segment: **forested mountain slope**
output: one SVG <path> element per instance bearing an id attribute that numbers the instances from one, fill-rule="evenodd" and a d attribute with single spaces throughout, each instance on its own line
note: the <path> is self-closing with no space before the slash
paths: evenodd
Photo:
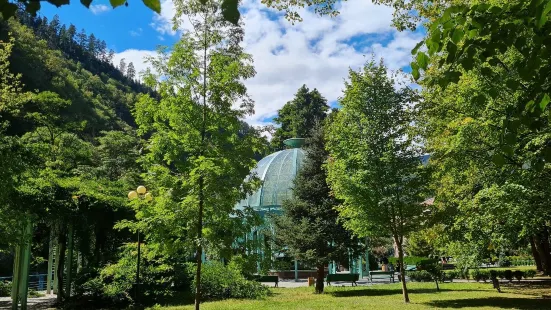
<path id="1" fill-rule="evenodd" d="M 17 21 L 12 19 L 8 22 L 4 21 L 0 23 L 0 40 L 7 41 L 10 35 L 16 40 L 10 60 L 12 72 L 21 74 L 21 79 L 27 91 L 50 91 L 58 94 L 61 99 L 69 100 L 71 104 L 61 111 L 62 116 L 79 123 L 79 131 L 84 138 L 91 139 L 99 135 L 101 130 L 124 130 L 135 125 L 130 112 L 139 92 L 147 92 L 146 87 L 136 82 L 133 70 L 128 70 L 132 76 L 127 77 L 111 63 L 113 52 L 106 52 L 105 42 L 99 40 L 92 34 L 88 35 L 83 31 L 77 35 L 74 26 L 59 25 L 59 20 L 55 17 L 49 24 L 46 18 L 34 18 L 21 12 Z M 29 130 L 29 124 L 19 122 L 10 126 L 10 133 L 21 133 Z"/>

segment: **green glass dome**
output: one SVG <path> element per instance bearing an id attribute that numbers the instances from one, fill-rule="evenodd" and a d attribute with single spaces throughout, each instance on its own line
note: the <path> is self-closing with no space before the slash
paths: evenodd
<path id="1" fill-rule="evenodd" d="M 249 206 L 258 211 L 276 211 L 281 208 L 283 201 L 292 197 L 293 182 L 302 163 L 306 153 L 300 148 L 292 148 L 273 153 L 265 157 L 259 161 L 256 167 L 250 174 L 255 175 L 263 182 L 261 187 L 254 193 L 238 203 L 237 208 Z M 303 139 L 298 139 L 289 139 L 285 141 L 287 145 L 298 147 L 302 145 Z"/>

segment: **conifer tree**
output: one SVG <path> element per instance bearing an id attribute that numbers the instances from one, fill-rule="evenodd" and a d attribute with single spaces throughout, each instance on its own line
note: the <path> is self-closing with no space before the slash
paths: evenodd
<path id="1" fill-rule="evenodd" d="M 107 45 L 105 41 L 103 40 L 98 40 L 97 53 L 98 53 L 97 56 L 101 61 L 106 61 L 107 57 Z"/>
<path id="2" fill-rule="evenodd" d="M 323 293 L 324 289 L 325 267 L 330 261 L 349 261 L 349 254 L 355 257 L 361 254 L 362 247 L 358 239 L 339 222 L 336 207 L 341 203 L 333 195 L 327 183 L 327 173 L 324 166 L 328 159 L 328 153 L 325 149 L 323 126 L 319 125 L 312 130 L 311 136 L 307 140 L 305 148 L 307 155 L 294 183 L 293 198 L 283 203 L 283 215 L 275 218 L 278 240 L 281 245 L 288 246 L 291 256 L 314 265 L 317 269 L 315 293 Z"/>
<path id="3" fill-rule="evenodd" d="M 119 66 L 118 68 L 120 72 L 124 75 L 126 74 L 127 66 L 125 60 L 125 58 L 122 58 L 120 61 Z"/>
<path id="4" fill-rule="evenodd" d="M 96 38 L 94 34 L 93 33 L 88 37 L 88 41 L 87 50 L 90 55 L 90 57 L 96 57 L 98 54 L 98 43 Z"/>
<path id="5" fill-rule="evenodd" d="M 83 52 L 84 52 L 87 50 L 88 44 L 88 36 L 83 28 L 80 33 L 77 36 L 77 44 L 79 45 Z"/>
<path id="6" fill-rule="evenodd" d="M 126 75 L 130 80 L 134 80 L 136 75 L 136 72 L 134 66 L 132 62 L 131 61 L 128 65 L 127 72 L 126 70 Z"/>
<path id="7" fill-rule="evenodd" d="M 273 149 L 279 150 L 284 148 L 283 140 L 295 137 L 306 138 L 310 136 L 309 131 L 313 128 L 315 123 L 323 121 L 329 108 L 327 101 L 316 89 L 310 91 L 304 84 L 296 93 L 294 99 L 288 102 L 278 111 L 278 115 L 273 121 L 281 126 L 276 131 L 271 142 Z"/>
<path id="8" fill-rule="evenodd" d="M 115 53 L 113 49 L 110 49 L 106 60 L 107 62 L 112 63 L 114 58 Z"/>

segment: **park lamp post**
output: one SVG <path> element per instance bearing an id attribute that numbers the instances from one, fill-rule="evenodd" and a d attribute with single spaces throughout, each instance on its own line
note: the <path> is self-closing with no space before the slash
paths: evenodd
<path id="1" fill-rule="evenodd" d="M 135 294 L 136 302 L 138 303 L 139 296 L 140 274 L 140 258 L 141 254 L 140 239 L 140 231 L 138 227 L 137 232 L 137 258 L 136 279 L 136 283 Z M 147 192 L 146 186 L 140 186 L 134 191 L 130 191 L 128 194 L 128 199 L 133 200 L 137 199 L 144 200 L 148 202 L 152 200 L 152 194 Z"/>

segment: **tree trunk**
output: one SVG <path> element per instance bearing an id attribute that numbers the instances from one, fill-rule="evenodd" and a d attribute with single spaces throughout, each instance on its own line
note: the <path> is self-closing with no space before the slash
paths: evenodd
<path id="1" fill-rule="evenodd" d="M 404 300 L 404 302 L 408 303 L 410 302 L 406 283 L 405 275 L 404 256 L 402 244 L 397 236 L 393 236 L 398 250 L 399 256 L 399 260 L 398 265 L 399 263 L 401 277 L 402 289 Z"/>
<path id="2" fill-rule="evenodd" d="M 203 216 L 204 198 L 203 194 L 204 186 L 204 181 L 202 175 L 199 179 L 199 208 L 197 230 L 197 238 L 198 242 L 197 247 L 196 262 L 197 266 L 196 275 L 196 281 L 195 304 L 195 309 L 198 310 L 200 309 L 201 295 L 201 279 L 202 257 L 202 236 Z"/>
<path id="3" fill-rule="evenodd" d="M 540 256 L 542 268 L 545 274 L 550 275 L 551 273 L 551 258 L 549 238 L 549 234 L 546 227 L 540 233 L 535 235 L 535 246 Z"/>
<path id="4" fill-rule="evenodd" d="M 532 254 L 538 271 L 543 271 L 542 263 L 541 260 L 539 252 L 537 251 L 534 239 L 534 236 L 533 236 L 529 238 Z"/>
<path id="5" fill-rule="evenodd" d="M 196 279 L 195 306 L 195 310 L 200 310 L 201 294 L 201 279 L 202 257 L 203 248 L 202 247 L 203 212 L 204 208 L 204 176 L 200 174 L 199 181 L 199 191 L 198 195 L 199 201 L 199 207 L 197 229 L 197 251 L 196 264 L 197 262 Z M 208 17 L 209 9 L 205 8 L 205 28 L 203 35 L 203 72 L 202 76 L 203 82 L 202 97 L 202 117 L 201 140 L 201 148 L 200 155 L 204 157 L 206 149 L 205 144 L 207 129 L 207 82 L 207 72 L 208 66 L 207 62 L 208 40 L 207 36 L 208 32 Z"/>
<path id="6" fill-rule="evenodd" d="M 325 265 L 323 264 L 318 264 L 317 267 L 317 276 L 316 280 L 315 293 L 320 294 L 322 294 L 324 291 L 324 282 L 325 274 L 324 269 Z"/>
<path id="7" fill-rule="evenodd" d="M 58 249 L 56 249 L 56 268 L 57 288 L 57 302 L 60 303 L 64 300 L 64 287 L 63 283 L 64 277 L 65 253 L 66 247 L 66 240 L 65 229 L 60 228 L 58 235 Z"/>

